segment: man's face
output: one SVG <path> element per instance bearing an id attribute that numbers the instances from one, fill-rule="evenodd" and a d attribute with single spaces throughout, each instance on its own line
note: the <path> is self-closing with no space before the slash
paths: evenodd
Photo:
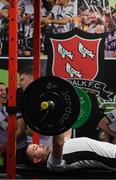
<path id="1" fill-rule="evenodd" d="M 6 103 L 7 101 L 7 95 L 6 86 L 1 84 L 0 85 L 0 104 L 2 105 Z"/>
<path id="2" fill-rule="evenodd" d="M 3 11 L 2 9 L 2 16 L 7 18 L 8 16 L 8 9 L 4 9 Z"/>
<path id="3" fill-rule="evenodd" d="M 31 75 L 21 74 L 19 81 L 19 87 L 24 90 L 26 89 L 29 84 L 33 81 L 33 76 Z"/>
<path id="4" fill-rule="evenodd" d="M 116 12 L 115 13 L 114 11 L 113 16 L 116 20 Z"/>
<path id="5" fill-rule="evenodd" d="M 33 163 L 34 163 L 37 164 L 35 163 L 45 162 L 48 155 L 50 151 L 49 147 L 45 146 L 47 145 L 39 144 L 40 145 L 36 144 L 32 144 L 28 146 L 27 151 L 27 155 L 32 159 Z"/>
<path id="6" fill-rule="evenodd" d="M 18 10 L 18 16 L 21 16 L 23 13 L 23 9 L 19 7 Z"/>

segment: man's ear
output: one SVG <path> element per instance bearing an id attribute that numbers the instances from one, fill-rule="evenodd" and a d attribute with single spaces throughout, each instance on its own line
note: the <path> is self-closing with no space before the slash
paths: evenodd
<path id="1" fill-rule="evenodd" d="M 36 164 L 42 161 L 41 160 L 40 158 L 34 158 L 33 161 L 34 164 Z"/>

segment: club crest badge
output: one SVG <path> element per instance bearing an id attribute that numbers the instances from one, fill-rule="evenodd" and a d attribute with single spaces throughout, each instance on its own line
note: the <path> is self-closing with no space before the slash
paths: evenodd
<path id="1" fill-rule="evenodd" d="M 99 60 L 100 56 L 99 51 L 100 46 L 101 38 L 93 39 L 87 39 L 79 37 L 76 33 L 75 35 L 69 38 L 65 39 L 55 39 L 51 38 L 50 40 L 52 45 L 53 60 L 52 61 L 52 74 L 58 76 L 68 79 L 68 78 L 85 79 L 90 80 L 95 79 L 99 71 Z"/>
<path id="2" fill-rule="evenodd" d="M 90 89 L 96 91 L 97 95 L 103 98 L 104 99 L 109 99 L 110 101 L 110 97 L 111 93 L 107 91 L 107 84 L 103 82 L 104 72 L 104 48 L 105 36 L 103 35 L 99 35 L 84 33 L 78 29 L 74 29 L 74 30 L 68 33 L 57 35 L 59 34 L 53 35 L 51 35 L 48 39 L 48 61 L 46 70 L 46 74 L 48 75 L 52 75 L 61 77 L 68 80 L 75 86 L 77 86 L 84 89 Z"/>

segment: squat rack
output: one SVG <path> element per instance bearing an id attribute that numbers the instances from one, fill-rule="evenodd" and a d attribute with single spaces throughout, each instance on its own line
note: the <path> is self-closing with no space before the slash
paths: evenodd
<path id="1" fill-rule="evenodd" d="M 8 93 L 8 106 L 9 110 L 8 119 L 8 138 L 7 159 L 7 179 L 15 179 L 16 175 L 16 160 L 15 153 L 16 155 L 15 140 L 15 135 L 16 115 L 16 98 L 17 78 L 17 66 L 18 60 L 17 62 L 18 43 L 17 45 L 18 39 L 18 7 L 17 9 L 18 0 L 9 0 L 9 52 L 8 71 L 9 69 L 8 76 L 9 80 L 8 81 L 8 88 L 9 86 Z M 34 57 L 33 61 L 34 71 L 34 79 L 39 78 L 40 76 L 40 1 L 38 0 L 34 0 Z M 115 173 L 114 173 L 110 171 L 105 171 L 101 170 L 99 173 L 99 170 L 86 170 L 84 171 L 79 169 L 79 172 L 77 169 L 74 173 L 76 178 L 78 173 L 78 178 L 83 176 L 83 178 L 90 177 L 91 179 L 91 175 L 96 178 L 104 178 L 104 176 L 110 177 L 111 178 L 115 178 Z M 22 171 L 27 174 L 30 178 L 31 174 L 30 169 L 23 169 L 19 167 L 19 171 L 23 173 Z M 38 135 L 35 132 L 33 136 L 33 141 L 38 143 L 39 137 L 38 139 Z M 56 171 L 54 174 L 50 171 L 49 177 L 51 178 L 56 177 Z M 45 174 L 44 171 L 40 170 L 40 175 L 46 176 L 46 173 L 49 173 L 48 169 Z M 68 171 L 68 175 L 66 171 L 66 178 L 69 178 L 69 174 L 71 177 L 75 177 L 69 172 Z M 34 169 L 34 176 L 36 172 L 37 175 L 38 174 L 38 170 Z M 57 174 L 60 179 L 61 174 Z"/>
<path id="2" fill-rule="evenodd" d="M 9 0 L 9 49 L 8 68 L 8 138 L 7 157 L 7 179 L 15 179 L 16 175 L 16 147 L 15 136 L 16 116 L 16 95 L 17 83 L 18 57 L 18 10 L 18 0 Z M 33 54 L 33 58 L 34 74 L 33 72 L 34 79 L 39 78 L 40 76 L 40 1 L 38 0 L 34 0 L 34 35 Z M 39 141 L 39 135 L 35 133 L 33 133 L 33 141 L 34 143 L 38 143 Z"/>

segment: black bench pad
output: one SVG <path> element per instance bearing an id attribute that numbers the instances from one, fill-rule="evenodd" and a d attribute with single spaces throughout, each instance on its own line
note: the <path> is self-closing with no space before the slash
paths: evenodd
<path id="1" fill-rule="evenodd" d="M 91 168 L 85 169 L 78 169 L 70 170 L 63 172 L 56 172 L 52 171 L 45 167 L 44 168 L 42 167 L 38 167 L 40 168 L 36 167 L 37 168 L 30 167 L 25 167 L 25 165 L 20 166 L 18 165 L 16 169 L 17 173 L 21 175 L 25 178 L 35 178 L 52 179 L 80 179 L 84 178 L 89 179 L 95 179 L 99 178 L 106 179 L 116 179 L 116 172 L 113 172 L 109 170 L 105 169 L 89 169 Z"/>
<path id="2" fill-rule="evenodd" d="M 19 175 L 20 175 L 21 179 L 36 179 L 34 178 L 43 179 L 116 179 L 116 172 L 113 172 L 109 170 L 105 169 L 89 169 L 91 168 L 85 169 L 80 169 L 70 170 L 63 172 L 56 172 L 52 171 L 45 167 L 28 167 L 22 164 L 16 166 L 16 174 Z M 5 173 L 5 169 L 4 167 L 0 167 L 0 173 Z"/>

